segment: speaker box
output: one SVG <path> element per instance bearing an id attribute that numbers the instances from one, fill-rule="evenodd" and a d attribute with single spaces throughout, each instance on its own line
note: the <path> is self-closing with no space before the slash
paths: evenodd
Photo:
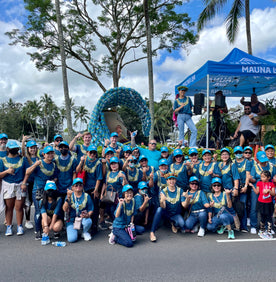
<path id="1" fill-rule="evenodd" d="M 194 95 L 194 114 L 197 115 L 201 115 L 202 113 L 202 107 L 204 107 L 204 94 L 202 93 L 198 93 Z"/>
<path id="2" fill-rule="evenodd" d="M 225 96 L 215 96 L 215 106 L 219 107 L 220 108 L 225 108 L 226 106 L 225 100 Z"/>

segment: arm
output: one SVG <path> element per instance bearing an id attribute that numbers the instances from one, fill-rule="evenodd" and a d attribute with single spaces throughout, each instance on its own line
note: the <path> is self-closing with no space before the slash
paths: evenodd
<path id="1" fill-rule="evenodd" d="M 239 122 L 238 126 L 235 132 L 233 137 L 236 138 L 237 138 L 238 134 L 239 131 L 241 126 L 241 122 Z"/>
<path id="2" fill-rule="evenodd" d="M 227 189 L 225 189 L 227 203 L 227 207 L 230 208 L 232 208 L 232 202 L 230 196 L 231 190 Z"/>
<path id="3" fill-rule="evenodd" d="M 75 151 L 74 145 L 77 139 L 81 138 L 83 135 L 80 133 L 78 133 L 72 140 L 69 145 L 69 150 L 71 151 Z"/>
<path id="4" fill-rule="evenodd" d="M 118 218 L 119 217 L 121 213 L 121 209 L 124 201 L 123 199 L 119 199 L 119 203 L 116 211 L 115 217 Z"/>
<path id="5" fill-rule="evenodd" d="M 163 207 L 161 208 L 166 209 L 166 197 L 161 191 L 160 196 L 160 207 Z"/>
<path id="6" fill-rule="evenodd" d="M 257 114 L 258 116 L 262 115 L 266 115 L 268 112 L 265 106 L 261 103 L 259 105 L 259 112 Z"/>
<path id="7" fill-rule="evenodd" d="M 142 212 L 146 209 L 147 204 L 151 198 L 147 197 L 149 196 L 147 195 L 144 196 L 144 201 L 142 205 L 140 206 L 139 211 Z"/>
<path id="8" fill-rule="evenodd" d="M 85 162 L 86 156 L 82 156 L 80 160 L 80 162 L 77 167 L 76 169 L 76 173 L 79 173 L 82 169 L 83 166 Z"/>
<path id="9" fill-rule="evenodd" d="M 26 172 L 26 176 L 27 174 L 28 176 L 32 174 L 36 168 L 37 167 L 40 165 L 41 165 L 41 160 L 37 160 L 31 167 L 27 168 Z"/>

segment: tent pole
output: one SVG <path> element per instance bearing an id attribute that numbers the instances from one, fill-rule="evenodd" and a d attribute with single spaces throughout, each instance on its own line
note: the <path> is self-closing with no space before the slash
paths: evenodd
<path id="1" fill-rule="evenodd" d="M 210 147 L 209 146 L 209 130 L 210 116 L 209 111 L 210 113 L 209 98 L 209 74 L 207 74 L 207 116 L 206 131 L 206 148 Z"/>

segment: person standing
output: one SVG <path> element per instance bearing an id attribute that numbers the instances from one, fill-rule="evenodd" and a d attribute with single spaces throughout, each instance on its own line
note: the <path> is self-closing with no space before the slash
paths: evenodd
<path id="1" fill-rule="evenodd" d="M 177 121 L 179 129 L 179 142 L 183 144 L 184 144 L 184 136 L 185 122 L 191 131 L 191 135 L 189 147 L 196 147 L 197 131 L 197 130 L 192 119 L 192 110 L 193 104 L 190 98 L 185 96 L 186 92 L 188 88 L 184 86 L 179 86 L 178 88 L 179 94 L 179 98 L 175 100 L 174 105 L 174 111 L 176 115 L 177 113 Z"/>

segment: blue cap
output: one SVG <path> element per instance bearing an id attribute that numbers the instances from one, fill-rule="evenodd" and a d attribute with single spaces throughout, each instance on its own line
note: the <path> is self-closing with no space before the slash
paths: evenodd
<path id="1" fill-rule="evenodd" d="M 245 146 L 243 152 L 247 150 L 251 150 L 249 151 L 253 152 L 253 150 L 250 146 L 246 146 L 246 148 Z"/>
<path id="2" fill-rule="evenodd" d="M 163 152 L 169 152 L 168 148 L 166 146 L 162 146 L 164 147 L 161 147 L 160 151 Z"/>
<path id="3" fill-rule="evenodd" d="M 230 150 L 227 148 L 225 147 L 221 149 L 220 152 L 221 153 L 225 151 L 229 153 L 230 155 Z"/>
<path id="4" fill-rule="evenodd" d="M 166 159 L 160 159 L 159 162 L 158 166 L 159 164 L 159 166 L 164 165 L 169 165 L 168 160 Z"/>
<path id="5" fill-rule="evenodd" d="M 56 186 L 55 182 L 51 181 L 47 181 L 47 182 L 44 188 L 45 191 L 50 190 L 57 190 L 57 186 Z"/>
<path id="6" fill-rule="evenodd" d="M 179 155 L 183 155 L 183 153 L 181 149 L 176 149 L 173 151 L 173 155 L 174 157 Z"/>
<path id="7" fill-rule="evenodd" d="M 72 186 L 76 184 L 77 183 L 82 183 L 83 185 L 83 179 L 81 178 L 75 178 L 73 181 Z"/>
<path id="8" fill-rule="evenodd" d="M 132 148 L 132 153 L 133 151 L 138 149 L 138 150 L 140 149 L 136 146 Z"/>
<path id="9" fill-rule="evenodd" d="M 139 162 L 143 159 L 149 160 L 148 159 L 145 155 L 141 155 L 139 158 Z"/>
<path id="10" fill-rule="evenodd" d="M 195 181 L 199 182 L 199 180 L 196 176 L 192 176 L 191 178 L 190 176 L 189 182 Z"/>
<path id="11" fill-rule="evenodd" d="M 242 146 L 237 146 L 235 147 L 234 148 L 234 153 L 238 152 L 240 152 L 238 151 L 243 152 L 243 150 Z"/>
<path id="12" fill-rule="evenodd" d="M 202 156 L 207 153 L 211 155 L 212 155 L 211 151 L 207 149 L 205 149 L 204 151 L 203 149 Z"/>
<path id="13" fill-rule="evenodd" d="M 211 183 L 214 184 L 214 183 L 218 183 L 222 184 L 222 182 L 221 178 L 217 177 L 213 178 Z"/>
<path id="14" fill-rule="evenodd" d="M 58 146 L 59 147 L 61 147 L 63 145 L 68 147 L 69 149 L 69 144 L 65 141 L 61 141 Z"/>
<path id="15" fill-rule="evenodd" d="M 94 145 L 89 145 L 86 151 L 88 152 L 95 151 L 97 152 L 97 147 Z"/>
<path id="16" fill-rule="evenodd" d="M 269 160 L 264 151 L 259 151 L 256 156 L 257 157 L 257 161 L 258 159 L 261 163 L 265 162 L 268 162 Z"/>
<path id="17" fill-rule="evenodd" d="M 8 135 L 4 133 L 1 133 L 0 135 L 0 139 L 4 138 L 8 139 Z"/>
<path id="18" fill-rule="evenodd" d="M 54 152 L 54 150 L 52 146 L 47 146 L 43 149 L 43 153 L 46 154 L 50 152 Z"/>
<path id="19" fill-rule="evenodd" d="M 131 151 L 130 152 L 132 151 L 130 146 L 126 145 L 124 146 L 123 147 L 123 152 Z"/>
<path id="20" fill-rule="evenodd" d="M 8 140 L 6 147 L 10 149 L 16 148 L 20 148 L 20 147 L 16 141 L 12 140 L 10 140 L 9 142 Z"/>
<path id="21" fill-rule="evenodd" d="M 189 149 L 188 155 L 189 154 L 190 155 L 194 153 L 197 154 L 198 154 L 198 150 L 196 148 L 193 148 Z"/>
<path id="22" fill-rule="evenodd" d="M 105 154 L 104 152 L 105 155 L 109 152 L 115 153 L 114 149 L 110 147 L 107 147 L 105 150 Z"/>
<path id="23" fill-rule="evenodd" d="M 63 139 L 62 135 L 58 134 L 54 136 L 54 141 L 58 138 L 62 138 Z"/>
<path id="24" fill-rule="evenodd" d="M 29 148 L 35 146 L 37 146 L 37 143 L 33 140 L 31 140 L 27 142 L 26 147 Z"/>
<path id="25" fill-rule="evenodd" d="M 117 157 L 112 157 L 110 160 L 110 164 L 113 163 L 119 163 L 119 161 Z"/>
<path id="26" fill-rule="evenodd" d="M 133 187 L 129 184 L 127 184 L 123 186 L 122 193 L 127 192 L 125 191 L 132 190 L 133 192 Z"/>
<path id="27" fill-rule="evenodd" d="M 270 144 L 269 144 L 265 146 L 265 152 L 266 150 L 271 148 L 271 149 L 275 150 L 274 146 Z"/>
<path id="28" fill-rule="evenodd" d="M 148 186 L 146 182 L 144 181 L 142 181 L 138 183 L 138 189 L 142 189 L 141 190 L 146 188 L 147 190 L 148 188 Z"/>
<path id="29" fill-rule="evenodd" d="M 118 137 L 118 133 L 117 132 L 113 132 L 113 134 L 112 132 L 110 136 L 113 137 Z"/>

